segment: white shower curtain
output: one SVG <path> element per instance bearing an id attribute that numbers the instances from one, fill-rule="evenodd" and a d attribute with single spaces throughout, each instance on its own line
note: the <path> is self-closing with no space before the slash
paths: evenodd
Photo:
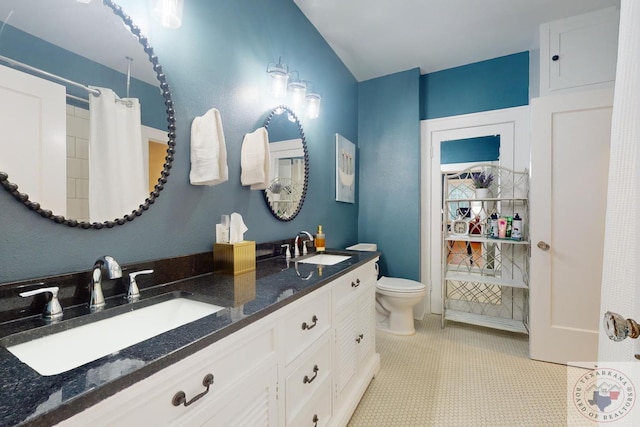
<path id="1" fill-rule="evenodd" d="M 147 161 L 143 156 L 144 150 L 141 132 L 140 102 L 134 98 L 119 99 L 111 89 L 95 87 L 102 93 L 98 96 L 90 95 L 89 185 L 89 207 L 90 221 L 95 222 L 110 221 L 130 213 L 139 207 L 149 195 Z"/>
<path id="2" fill-rule="evenodd" d="M 634 317 L 640 322 L 640 281 L 638 277 L 640 270 L 637 265 L 640 260 L 638 243 L 640 236 L 638 201 L 639 181 L 638 147 L 640 143 L 640 2 L 636 0 L 622 0 L 621 5 L 619 42 L 612 124 L 608 193 L 601 295 L 601 315 L 607 311 L 614 311 L 628 318 Z M 634 358 L 634 354 L 640 354 L 639 340 L 628 339 L 617 343 L 610 341 L 602 329 L 599 337 L 598 368 L 621 367 L 635 385 L 636 392 L 640 390 L 639 361 Z M 633 411 L 620 421 L 625 425 L 640 425 L 640 402 L 636 401 Z"/>

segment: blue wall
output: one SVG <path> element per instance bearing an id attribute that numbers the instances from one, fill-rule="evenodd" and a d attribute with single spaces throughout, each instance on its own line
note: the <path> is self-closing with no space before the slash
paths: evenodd
<path id="1" fill-rule="evenodd" d="M 378 249 L 383 253 L 380 264 L 381 274 L 419 280 L 420 240 L 420 165 L 419 68 L 411 70 L 360 83 L 358 92 L 359 112 L 358 143 L 360 163 L 359 177 L 360 189 L 359 197 L 358 236 L 360 241 L 378 243 Z"/>
<path id="2" fill-rule="evenodd" d="M 110 254 L 123 263 L 210 251 L 214 238 L 214 226 L 222 214 L 237 212 L 242 214 L 249 229 L 244 238 L 261 242 L 292 237 L 301 229 L 313 231 L 322 223 L 329 247 L 342 247 L 357 242 L 357 205 L 335 202 L 335 133 L 339 133 L 354 142 L 358 141 L 357 112 L 357 83 L 355 79 L 291 0 L 190 0 L 185 2 L 183 26 L 177 30 L 165 30 L 154 23 L 145 31 L 164 69 L 174 96 L 177 119 L 177 142 L 174 166 L 167 184 L 154 205 L 135 221 L 113 229 L 85 230 L 58 225 L 35 214 L 17 202 L 5 191 L 0 191 L 0 283 L 66 272 L 88 270 L 99 255 Z M 244 134 L 262 126 L 269 109 L 279 104 L 266 96 L 266 63 L 277 61 L 280 56 L 306 79 L 312 80 L 323 96 L 320 117 L 312 121 L 301 118 L 309 146 L 310 168 L 308 195 L 300 214 L 291 222 L 280 222 L 269 213 L 261 193 L 240 185 L 240 148 Z M 213 107 L 220 110 L 228 152 L 229 181 L 214 187 L 191 186 L 188 181 L 190 121 Z M 147 1 L 123 0 L 119 3 L 134 19 L 147 17 Z"/>
<path id="3" fill-rule="evenodd" d="M 498 109 L 520 106 L 528 104 L 529 69 L 529 52 L 523 52 L 463 66 L 423 75 L 421 77 L 420 116 L 421 120 L 438 118 Z"/>

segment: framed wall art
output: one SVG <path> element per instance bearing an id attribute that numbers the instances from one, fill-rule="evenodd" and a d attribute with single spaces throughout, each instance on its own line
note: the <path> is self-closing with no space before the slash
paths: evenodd
<path id="1" fill-rule="evenodd" d="M 338 133 L 336 135 L 336 201 L 350 203 L 355 203 L 356 173 L 356 145 Z"/>

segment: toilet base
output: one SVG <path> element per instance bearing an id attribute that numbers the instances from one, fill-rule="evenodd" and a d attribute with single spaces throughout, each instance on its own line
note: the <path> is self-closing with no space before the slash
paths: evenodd
<path id="1" fill-rule="evenodd" d="M 405 336 L 414 335 L 416 331 L 415 332 L 415 328 L 411 331 L 404 331 L 392 330 L 386 327 L 376 325 L 376 330 L 379 331 L 395 335 Z"/>

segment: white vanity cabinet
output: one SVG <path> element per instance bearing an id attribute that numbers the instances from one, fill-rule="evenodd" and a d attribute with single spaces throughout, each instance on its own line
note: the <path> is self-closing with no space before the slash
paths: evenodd
<path id="1" fill-rule="evenodd" d="M 541 96 L 587 89 L 594 89 L 613 85 L 616 67 L 618 34 L 619 10 L 614 7 L 601 10 L 540 25 L 540 92 Z"/>
<path id="2" fill-rule="evenodd" d="M 334 417 L 337 425 L 346 425 L 373 376 L 378 371 L 380 362 L 379 356 L 375 351 L 375 284 L 377 277 L 374 262 L 370 262 L 340 279 L 333 288 L 333 297 L 335 341 L 334 356 L 335 360 L 334 387 Z"/>
<path id="3" fill-rule="evenodd" d="M 87 426 L 126 426 L 159 425 L 186 426 L 277 426 L 342 427 L 346 425 L 368 385 L 379 368 L 379 355 L 375 353 L 375 260 L 367 263 L 240 330 L 129 387 L 59 424 L 64 427 Z M 181 390 L 188 405 L 173 405 L 174 395 Z M 209 374 L 213 374 L 213 383 L 207 389 L 202 380 Z"/>

